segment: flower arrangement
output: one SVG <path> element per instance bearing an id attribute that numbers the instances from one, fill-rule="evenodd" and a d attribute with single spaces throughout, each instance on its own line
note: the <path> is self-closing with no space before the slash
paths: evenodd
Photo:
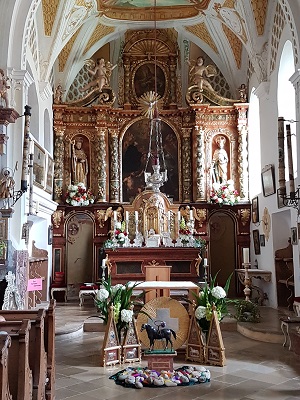
<path id="1" fill-rule="evenodd" d="M 232 180 L 228 180 L 227 182 L 222 184 L 218 183 L 213 183 L 213 190 L 212 188 L 210 199 L 212 203 L 216 203 L 222 206 L 223 204 L 232 206 L 240 201 L 240 197 L 237 190 L 234 189 L 233 182 Z"/>
<path id="2" fill-rule="evenodd" d="M 186 235 L 186 236 L 191 234 L 191 232 L 189 228 L 188 228 L 185 220 L 182 216 L 179 224 L 179 234 L 182 235 Z"/>
<path id="3" fill-rule="evenodd" d="M 110 310 L 113 305 L 113 315 L 116 326 L 120 340 L 122 331 L 128 329 L 128 324 L 132 321 L 133 313 L 133 308 L 135 304 L 139 304 L 139 301 L 132 301 L 133 289 L 139 284 L 137 283 L 129 287 L 129 282 L 124 285 L 120 284 L 112 285 L 111 282 L 111 276 L 109 276 L 107 280 L 102 281 L 102 286 L 96 293 L 95 300 L 95 304 L 100 314 L 99 318 L 100 317 L 106 325 L 108 319 Z M 135 297 L 138 299 L 139 295 Z M 140 294 L 143 295 L 143 292 Z"/>
<path id="4" fill-rule="evenodd" d="M 212 315 L 213 308 L 217 311 L 219 321 L 221 321 L 224 316 L 228 314 L 227 303 L 228 301 L 227 296 L 232 275 L 230 275 L 225 284 L 224 288 L 215 284 L 217 276 L 217 273 L 211 280 L 210 284 L 206 284 L 204 288 L 200 291 L 199 295 L 194 294 L 196 299 L 196 303 L 195 316 L 199 325 L 204 332 L 208 332 Z"/>
<path id="5" fill-rule="evenodd" d="M 125 221 L 121 221 L 123 222 L 116 222 L 114 235 L 116 240 L 119 245 L 123 245 L 125 242 L 126 238 L 128 234 L 126 230 L 126 225 Z"/>
<path id="6" fill-rule="evenodd" d="M 66 203 L 67 203 L 73 206 L 85 206 L 94 203 L 94 197 L 90 189 L 86 189 L 85 185 L 83 183 L 79 183 L 76 185 L 69 185 L 67 189 L 66 198 Z"/>

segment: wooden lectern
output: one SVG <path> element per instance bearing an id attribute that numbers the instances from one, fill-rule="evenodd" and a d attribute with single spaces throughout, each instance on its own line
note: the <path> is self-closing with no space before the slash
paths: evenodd
<path id="1" fill-rule="evenodd" d="M 172 266 L 158 265 L 146 265 L 145 267 L 144 265 L 145 271 L 145 281 L 170 281 L 170 275 Z M 157 289 L 146 292 L 145 297 L 145 301 L 146 303 L 154 298 L 159 297 L 170 297 L 170 289 L 164 288 L 160 288 L 158 287 Z"/>

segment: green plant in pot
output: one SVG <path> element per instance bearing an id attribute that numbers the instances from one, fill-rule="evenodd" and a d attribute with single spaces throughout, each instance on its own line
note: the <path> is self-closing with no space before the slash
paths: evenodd
<path id="1" fill-rule="evenodd" d="M 258 305 L 250 301 L 242 300 L 234 300 L 233 303 L 235 307 L 236 311 L 236 313 L 234 316 L 235 319 L 240 322 L 249 322 L 256 323 L 260 322 L 261 317 Z"/>

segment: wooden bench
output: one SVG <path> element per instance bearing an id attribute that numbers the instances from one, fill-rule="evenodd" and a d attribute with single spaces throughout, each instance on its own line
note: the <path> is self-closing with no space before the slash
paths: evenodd
<path id="1" fill-rule="evenodd" d="M 32 321 L 42 319 L 44 323 L 41 322 L 41 339 L 36 346 L 37 350 L 31 350 L 35 346 L 30 346 L 30 354 L 33 354 L 39 359 L 34 362 L 31 356 L 30 362 L 33 366 L 34 382 L 34 394 L 40 395 L 45 389 L 45 394 L 44 398 L 51 400 L 55 399 L 55 312 L 56 300 L 54 299 L 49 302 L 38 305 L 40 308 L 28 310 L 18 310 L 10 311 L 0 310 L 0 315 L 3 315 L 5 319 L 14 320 L 23 320 L 25 317 Z M 38 365 L 41 365 L 41 372 L 37 372 Z M 45 354 L 46 361 L 44 361 L 44 354 Z M 46 363 L 45 369 L 44 371 L 44 366 Z M 39 400 L 42 397 L 38 397 Z"/>
<path id="2" fill-rule="evenodd" d="M 22 321 L 10 321 L 0 322 L 0 331 L 5 331 L 11 337 L 11 346 L 8 352 L 8 375 L 9 389 L 13 400 L 32 400 L 32 372 L 29 365 L 29 335 L 31 324 L 29 319 L 25 319 Z"/>
<path id="3" fill-rule="evenodd" d="M 0 398 L 3 399 L 8 400 L 12 400 L 12 396 L 11 396 L 9 388 L 8 375 L 8 352 L 11 345 L 11 337 L 5 334 L 1 334 L 3 335 L 0 335 L 0 351 L 1 355 L 0 362 Z"/>
<path id="4" fill-rule="evenodd" d="M 31 328 L 29 334 L 29 366 L 32 371 L 33 383 L 33 399 L 36 400 L 45 399 L 45 394 L 47 378 L 47 355 L 45 349 L 45 330 L 44 326 L 45 322 L 46 310 L 42 308 L 37 310 L 29 310 L 25 311 L 15 310 L 16 311 L 1 310 L 0 314 L 4 317 L 6 321 L 21 321 L 25 319 L 29 319 L 31 323 Z"/>

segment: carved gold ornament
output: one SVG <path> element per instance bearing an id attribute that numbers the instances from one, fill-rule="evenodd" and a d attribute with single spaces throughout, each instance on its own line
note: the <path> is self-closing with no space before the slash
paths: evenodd
<path id="1" fill-rule="evenodd" d="M 63 211 L 62 210 L 58 210 L 54 212 L 52 217 L 53 223 L 55 228 L 59 228 L 60 224 L 61 224 L 63 215 Z"/>
<path id="2" fill-rule="evenodd" d="M 244 226 L 249 222 L 250 216 L 250 210 L 248 209 L 241 209 L 240 212 L 240 217 L 242 225 Z"/>
<path id="3" fill-rule="evenodd" d="M 162 107 L 163 102 L 160 95 L 153 91 L 152 91 L 144 93 L 142 96 L 139 97 L 139 109 L 141 110 L 141 114 L 151 119 L 154 117 L 154 111 L 157 110 Z"/>

